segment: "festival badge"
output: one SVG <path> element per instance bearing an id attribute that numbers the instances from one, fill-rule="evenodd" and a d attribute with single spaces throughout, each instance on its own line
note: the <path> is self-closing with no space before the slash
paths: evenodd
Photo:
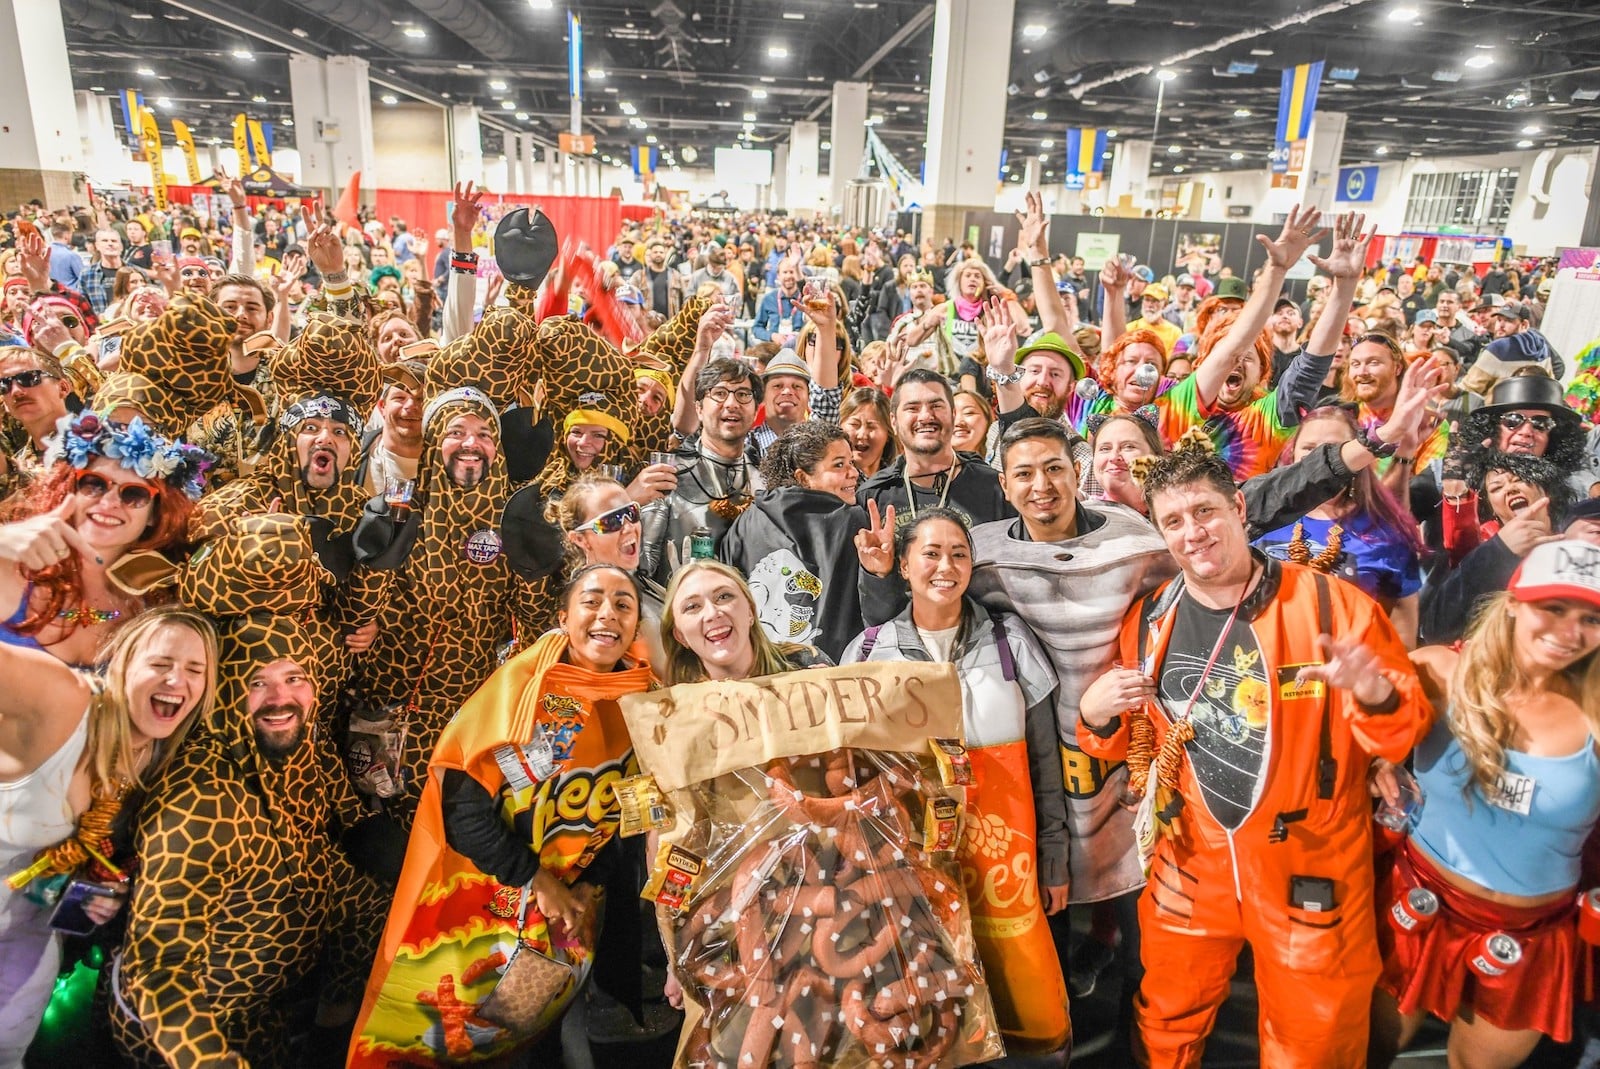
<path id="1" fill-rule="evenodd" d="M 463 546 L 463 554 L 469 562 L 482 566 L 493 563 L 501 555 L 503 543 L 500 534 L 493 529 L 485 528 L 473 532 L 466 539 Z"/>

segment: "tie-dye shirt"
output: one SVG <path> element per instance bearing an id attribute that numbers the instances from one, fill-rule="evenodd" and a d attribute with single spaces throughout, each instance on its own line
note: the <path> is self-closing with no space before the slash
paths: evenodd
<path id="1" fill-rule="evenodd" d="M 1413 470 L 1418 470 L 1435 460 L 1442 459 L 1448 451 L 1450 443 L 1449 424 L 1442 419 L 1419 449 L 1414 461 Z M 1359 405 L 1357 416 L 1358 425 L 1371 436 L 1375 436 L 1377 429 L 1385 420 L 1370 409 L 1366 404 Z M 1379 475 L 1386 474 L 1396 458 L 1381 458 L 1376 464 Z"/>
<path id="2" fill-rule="evenodd" d="M 1197 377 L 1191 374 L 1154 402 L 1160 416 L 1159 429 L 1163 443 L 1169 447 L 1192 427 L 1202 426 L 1212 441 L 1217 452 L 1228 464 L 1239 482 L 1263 473 L 1272 467 L 1293 429 L 1279 421 L 1277 390 L 1270 391 L 1243 408 L 1231 411 L 1202 405 L 1197 393 Z"/>

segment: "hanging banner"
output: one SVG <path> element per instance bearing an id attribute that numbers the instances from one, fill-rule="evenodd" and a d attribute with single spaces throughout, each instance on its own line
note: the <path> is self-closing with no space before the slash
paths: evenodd
<path id="1" fill-rule="evenodd" d="M 142 119 L 144 104 L 142 93 L 134 90 L 125 90 L 119 94 L 119 101 L 123 115 L 128 147 L 133 152 L 136 162 L 143 162 L 143 138 Z"/>
<path id="2" fill-rule="evenodd" d="M 250 173 L 254 168 L 249 139 L 248 128 L 248 120 L 245 114 L 241 112 L 234 117 L 232 125 L 232 134 L 233 144 L 238 158 L 237 163 L 238 173 L 242 176 Z"/>
<path id="3" fill-rule="evenodd" d="M 1291 165 L 1291 146 L 1297 142 L 1303 142 L 1309 135 L 1324 64 L 1320 62 L 1301 64 L 1282 73 L 1275 142 L 1270 169 L 1275 173 L 1286 173 L 1296 170 Z"/>
<path id="4" fill-rule="evenodd" d="M 646 180 L 655 173 L 659 157 L 659 149 L 654 146 L 643 145 L 630 148 L 630 154 L 633 170 L 636 176 Z"/>
<path id="5" fill-rule="evenodd" d="M 583 72 L 582 67 L 582 33 L 580 16 L 569 12 L 568 21 L 569 96 L 581 101 L 582 97 Z"/>
<path id="6" fill-rule="evenodd" d="M 184 121 L 173 119 L 172 124 L 175 143 L 183 154 L 186 163 L 189 185 L 199 185 L 203 181 L 191 132 Z"/>
<path id="7" fill-rule="evenodd" d="M 1065 188 L 1078 190 L 1099 188 L 1103 171 L 1103 156 L 1106 150 L 1107 134 L 1104 129 L 1085 127 L 1068 129 L 1066 135 L 1066 169 Z"/>
<path id="8" fill-rule="evenodd" d="M 271 168 L 271 152 L 269 143 L 261 122 L 253 119 L 247 121 L 247 129 L 253 161 L 252 169 Z"/>
<path id="9" fill-rule="evenodd" d="M 1002 147 L 1000 159 L 999 170 L 997 176 L 997 181 L 1005 181 L 1007 175 L 1008 153 L 1008 149 Z"/>
<path id="10" fill-rule="evenodd" d="M 156 209 L 164 212 L 167 208 L 167 194 L 159 128 L 153 110 L 147 107 L 142 110 L 141 123 L 144 153 L 151 170 L 152 192 Z"/>
<path id="11" fill-rule="evenodd" d="M 897 159 L 877 134 L 875 128 L 868 126 L 866 141 L 867 151 L 863 159 L 863 168 L 869 158 L 877 164 L 879 172 L 888 182 L 894 195 L 898 209 L 905 210 L 914 205 L 921 205 L 923 196 L 923 186 Z"/>

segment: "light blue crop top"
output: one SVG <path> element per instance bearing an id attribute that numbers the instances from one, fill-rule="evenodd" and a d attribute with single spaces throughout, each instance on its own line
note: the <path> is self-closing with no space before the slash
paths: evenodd
<path id="1" fill-rule="evenodd" d="M 16 611 L 10 618 L 0 622 L 0 644 L 4 644 L 29 649 L 42 650 L 43 648 L 35 636 L 18 633 L 15 629 L 23 623 L 27 616 L 33 586 L 30 582 L 25 588 L 19 605 Z"/>
<path id="2" fill-rule="evenodd" d="M 1600 814 L 1600 763 L 1592 737 L 1580 751 L 1561 757 L 1541 757 L 1507 749 L 1503 805 L 1490 804 L 1476 784 L 1466 796 L 1461 789 L 1470 780 L 1465 755 L 1443 716 L 1415 753 L 1414 772 L 1424 792 L 1424 807 L 1411 836 L 1438 864 L 1483 887 L 1502 894 L 1534 897 L 1572 888 L 1579 882 L 1581 848 Z M 1528 810 L 1525 816 L 1509 805 Z"/>

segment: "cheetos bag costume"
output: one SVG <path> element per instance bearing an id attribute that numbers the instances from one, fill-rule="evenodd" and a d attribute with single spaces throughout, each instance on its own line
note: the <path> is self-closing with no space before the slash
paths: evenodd
<path id="1" fill-rule="evenodd" d="M 562 930 L 552 931 L 524 889 L 501 885 L 447 845 L 441 798 L 442 775 L 449 769 L 465 771 L 491 793 L 540 857 L 541 867 L 571 885 L 581 880 L 586 867 L 615 834 L 619 820 L 613 785 L 636 770 L 631 743 L 616 698 L 648 689 L 652 680 L 648 666 L 598 674 L 561 662 L 568 639 L 554 631 L 500 668 L 447 726 L 434 753 L 394 903 L 356 1025 L 349 1064 L 354 1069 L 470 1064 L 503 1057 L 557 1022 L 593 965 L 592 941 L 572 940 Z M 491 996 L 518 952 L 546 954 L 569 965 L 572 979 L 561 985 L 534 1026 L 514 1033 L 485 1019 Z M 553 772 L 537 780 L 522 747 L 538 738 L 552 741 Z M 518 917 L 525 910 L 519 942 Z"/>

